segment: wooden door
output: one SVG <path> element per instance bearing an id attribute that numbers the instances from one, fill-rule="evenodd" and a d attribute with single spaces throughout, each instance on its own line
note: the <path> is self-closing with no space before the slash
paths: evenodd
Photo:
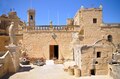
<path id="1" fill-rule="evenodd" d="M 54 45 L 50 45 L 49 48 L 50 55 L 50 59 L 53 59 L 54 57 Z"/>

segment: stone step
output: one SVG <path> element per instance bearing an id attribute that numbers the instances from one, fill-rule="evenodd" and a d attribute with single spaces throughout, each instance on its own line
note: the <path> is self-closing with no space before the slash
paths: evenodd
<path id="1" fill-rule="evenodd" d="M 46 60 L 46 65 L 54 65 L 54 61 L 52 60 Z"/>

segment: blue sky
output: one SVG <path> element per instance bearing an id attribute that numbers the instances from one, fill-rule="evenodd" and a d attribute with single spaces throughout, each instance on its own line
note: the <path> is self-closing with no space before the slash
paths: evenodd
<path id="1" fill-rule="evenodd" d="M 14 8 L 17 13 L 17 14 L 20 18 L 22 20 L 27 22 L 27 10 L 32 7 L 33 8 L 36 10 L 36 25 L 44 25 L 49 24 L 50 20 L 54 21 L 53 22 L 53 24 L 59 24 L 63 25 L 66 24 L 66 19 L 69 18 L 73 18 L 78 9 L 80 9 L 81 4 L 82 5 L 86 8 L 93 7 L 99 7 L 100 4 L 104 5 L 103 6 L 103 22 L 108 23 L 120 23 L 120 0 L 6 0 L 0 0 L 0 15 L 4 13 L 5 14 L 6 14 L 11 10 L 9 9 Z M 32 5 L 31 2 L 31 1 L 32 1 Z M 59 20 L 58 18 L 59 16 Z"/>

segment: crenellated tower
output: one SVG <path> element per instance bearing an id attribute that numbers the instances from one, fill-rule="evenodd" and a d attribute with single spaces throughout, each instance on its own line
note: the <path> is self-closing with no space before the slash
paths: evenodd
<path id="1" fill-rule="evenodd" d="M 97 26 L 95 25 L 100 26 L 98 25 L 102 24 L 102 5 L 100 5 L 99 8 L 84 8 L 84 6 L 81 6 L 80 10 L 78 10 L 78 11 L 74 17 L 74 25 L 78 25 L 82 26 L 83 25 L 88 27 L 89 26 L 95 26 L 93 25 Z"/>

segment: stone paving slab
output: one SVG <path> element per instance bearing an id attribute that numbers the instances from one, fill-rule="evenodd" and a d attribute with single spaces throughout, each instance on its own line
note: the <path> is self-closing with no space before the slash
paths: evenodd
<path id="1" fill-rule="evenodd" d="M 50 64 L 49 62 L 49 64 L 42 66 L 37 66 L 33 65 L 34 68 L 29 71 L 27 71 L 19 72 L 9 77 L 9 79 L 111 79 L 106 76 L 93 76 L 89 77 L 91 76 L 85 77 L 77 77 L 69 75 L 67 72 L 64 72 L 63 67 L 65 67 L 61 64 Z"/>

